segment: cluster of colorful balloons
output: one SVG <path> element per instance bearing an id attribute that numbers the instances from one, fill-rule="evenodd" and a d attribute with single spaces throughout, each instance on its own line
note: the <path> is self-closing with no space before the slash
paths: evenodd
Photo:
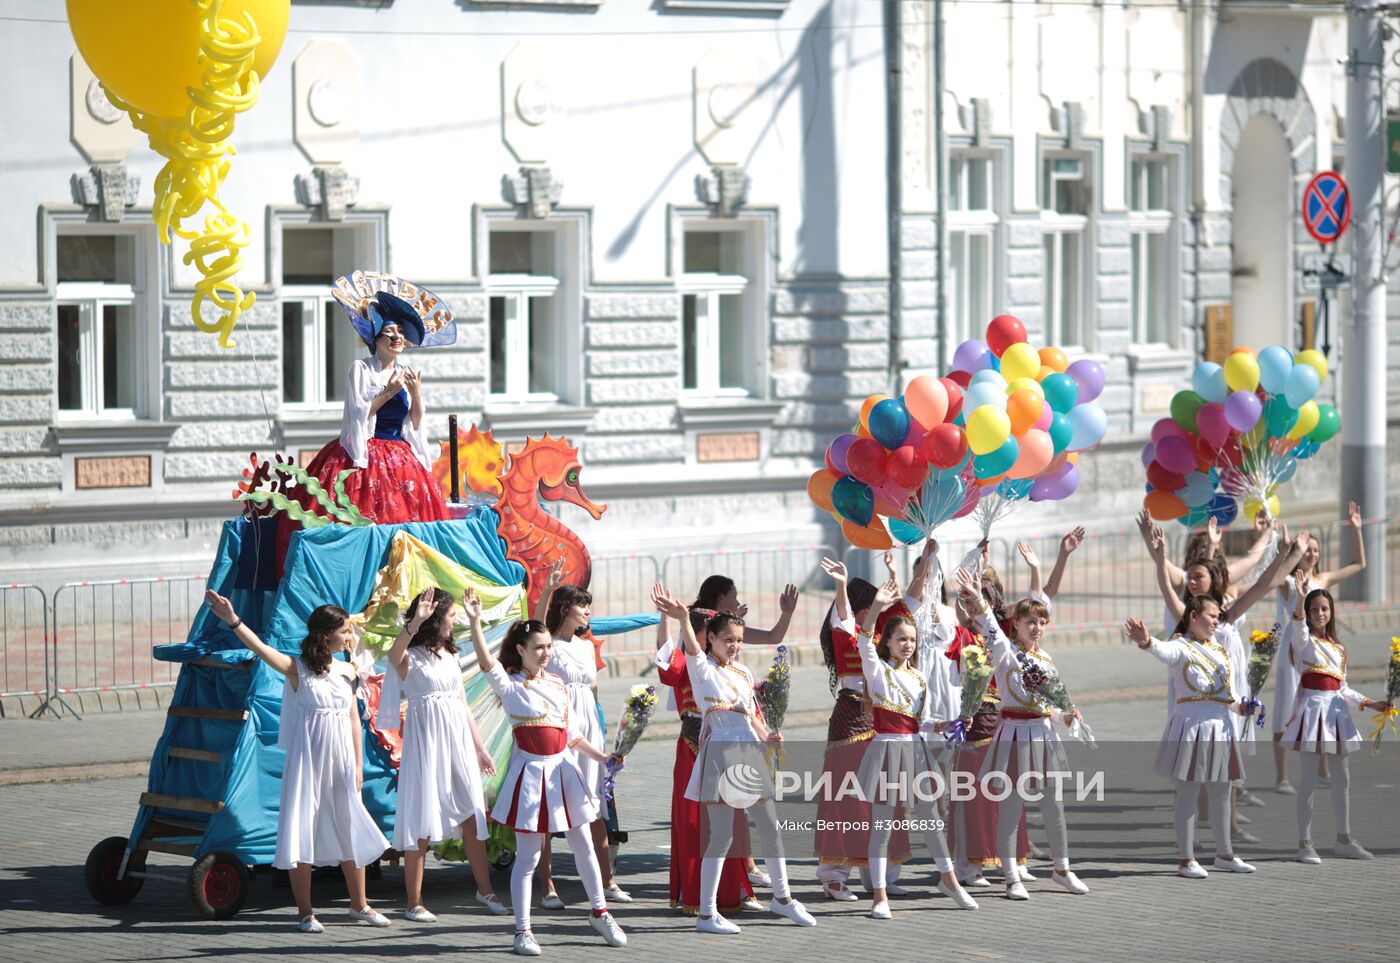
<path id="1" fill-rule="evenodd" d="M 1144 506 L 1156 520 L 1176 519 L 1188 526 L 1201 525 L 1213 517 L 1223 526 L 1231 523 L 1242 509 L 1250 520 L 1261 510 L 1276 518 L 1281 507 L 1275 489 L 1294 475 L 1298 462 L 1309 458 L 1341 429 L 1340 415 L 1333 406 L 1313 400 L 1328 373 L 1326 358 L 1313 348 L 1295 354 L 1275 344 L 1256 353 L 1245 347 L 1236 347 L 1223 365 L 1200 361 L 1192 375 L 1192 388 L 1177 392 L 1170 405 L 1171 417 L 1158 420 L 1141 455 L 1148 482 Z"/>
<path id="2" fill-rule="evenodd" d="M 1107 418 L 1095 400 L 1104 388 L 1104 373 L 1098 364 L 1085 358 L 1072 364 L 1060 348 L 1033 348 L 1019 319 L 1004 314 L 989 323 L 984 339 L 966 340 L 954 353 L 954 369 L 947 376 L 921 375 L 911 380 L 900 399 L 874 394 L 863 403 L 856 432 L 838 436 L 826 450 L 826 466 L 811 476 L 807 490 L 813 502 L 839 519 L 846 539 L 859 548 L 880 549 L 924 539 L 938 523 L 972 512 L 984 493 L 995 491 L 1005 499 L 1042 501 L 1066 498 L 1078 487 L 1077 453 L 1101 442 L 1107 427 Z"/>

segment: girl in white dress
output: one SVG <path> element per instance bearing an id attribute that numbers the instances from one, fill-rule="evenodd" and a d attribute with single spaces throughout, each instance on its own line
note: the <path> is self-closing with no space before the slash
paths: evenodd
<path id="1" fill-rule="evenodd" d="M 589 923 L 610 946 L 626 946 L 627 938 L 608 910 L 597 862 L 587 827 L 599 813 L 599 800 L 584 782 L 573 749 L 602 763 L 612 759 L 585 742 L 575 726 L 565 683 L 547 670 L 553 642 L 544 624 L 535 620 L 512 623 L 495 657 L 488 651 L 481 627 L 481 601 L 469 588 L 461 605 L 469 621 L 478 663 L 511 722 L 514 741 L 509 766 L 490 816 L 492 821 L 511 827 L 516 835 L 516 856 L 511 875 L 511 893 L 516 922 L 514 950 L 518 955 L 537 956 L 542 952 L 530 928 L 532 878 L 539 861 L 544 840 L 550 832 L 564 832 L 592 907 Z"/>
<path id="2" fill-rule="evenodd" d="M 364 866 L 376 862 L 390 846 L 362 803 L 363 743 L 360 717 L 354 691 L 357 676 L 351 664 L 333 660 L 334 653 L 351 649 L 355 633 L 346 611 L 326 604 L 312 611 L 298 658 L 267 645 L 236 615 L 229 599 L 207 590 L 205 599 L 214 615 L 228 624 L 240 641 L 285 678 L 278 745 L 286 750 L 282 779 L 274 867 L 288 870 L 303 932 L 323 932 L 311 905 L 311 878 L 314 865 L 339 865 L 345 877 L 351 901 L 350 915 L 360 923 L 378 927 L 389 926 L 389 920 L 370 907 L 366 900 Z"/>
<path id="3" fill-rule="evenodd" d="M 457 610 L 450 593 L 431 587 L 411 602 L 409 620 L 398 635 L 387 659 L 389 664 L 376 725 L 386 731 L 400 728 L 400 689 L 408 698 L 402 723 L 403 749 L 399 773 L 393 846 L 404 853 L 408 921 L 433 922 L 437 918 L 421 903 L 424 862 L 428 847 L 448 839 L 463 839 L 476 886 L 475 900 L 500 915 L 510 912 L 494 895 L 484 841 L 488 834 L 482 774 L 493 774 L 496 768 L 477 731 L 476 721 L 465 699 L 457 648 L 451 636 Z"/>
<path id="4" fill-rule="evenodd" d="M 696 702 L 703 713 L 698 755 L 684 796 L 704 805 L 709 826 L 708 839 L 701 863 L 700 905 L 696 928 L 701 933 L 731 935 L 741 931 L 716 911 L 717 892 L 722 868 L 732 842 L 735 810 L 747 810 L 754 815 L 774 896 L 769 910 L 802 926 L 816 926 L 816 921 L 789 892 L 785 860 L 782 855 L 774 801 L 776 793 L 763 751 L 764 744 L 780 745 L 782 734 L 770 732 L 762 719 L 754 693 L 755 680 L 749 669 L 737 661 L 743 642 L 744 621 L 737 615 L 720 612 L 706 622 L 704 650 L 696 637 L 686 605 L 658 591 L 657 604 L 667 616 L 680 622 L 686 653 L 687 670 Z"/>
<path id="5" fill-rule="evenodd" d="M 1370 860 L 1374 857 L 1351 837 L 1349 825 L 1349 755 L 1361 746 L 1361 739 L 1348 709 L 1385 709 L 1387 704 L 1369 699 L 1346 684 L 1347 651 L 1337 637 L 1334 620 L 1335 604 L 1328 590 L 1316 589 L 1302 596 L 1288 626 L 1280 656 L 1292 663 L 1301 678 L 1295 704 L 1282 735 L 1282 746 L 1302 753 L 1302 774 L 1296 800 L 1299 829 L 1298 861 L 1312 865 L 1322 862 L 1311 842 L 1313 799 L 1323 758 L 1332 758 L 1331 779 L 1337 844 L 1332 851 L 1339 857 Z"/>
<path id="6" fill-rule="evenodd" d="M 1035 599 L 1022 599 L 1011 611 L 1015 641 L 1005 635 L 982 595 L 979 577 L 964 569 L 956 574 L 964 611 L 972 613 L 976 629 L 987 639 L 987 649 L 1001 703 L 1000 717 L 986 756 L 982 776 L 997 774 L 1014 788 L 999 804 L 996 833 L 1004 868 L 1015 866 L 1019 824 L 1025 804 L 1018 787 L 1022 785 L 1039 790 L 1039 804 L 1053 860 L 1052 881 L 1074 895 L 1085 894 L 1090 890 L 1070 869 L 1063 804 L 1045 784 L 1047 774 L 1071 771 L 1053 722 L 1069 725 L 1083 719 L 1077 707 L 1067 714 L 1025 687 L 1020 656 L 1049 677 L 1057 674 L 1052 658 L 1039 646 L 1049 620 L 1046 605 Z M 1018 874 L 1007 871 L 1005 875 L 1008 900 L 1026 900 L 1030 898 Z"/>
<path id="7" fill-rule="evenodd" d="M 1124 624 L 1130 640 L 1168 666 L 1174 679 L 1175 701 L 1162 736 L 1156 760 L 1157 773 L 1175 782 L 1175 824 L 1179 853 L 1178 876 L 1190 879 L 1206 878 L 1208 874 L 1194 859 L 1194 835 L 1197 801 L 1204 787 L 1214 813 L 1227 811 L 1231 782 L 1243 778 L 1243 766 L 1234 716 L 1249 718 L 1254 707 L 1246 703 L 1230 654 L 1217 639 L 1221 608 L 1210 596 L 1196 595 L 1187 600 L 1183 615 L 1172 638 L 1164 642 L 1151 637 L 1140 619 L 1130 619 Z M 1234 856 L 1222 819 L 1215 822 L 1216 869 L 1242 873 L 1254 872 L 1254 867 Z"/>
<path id="8" fill-rule="evenodd" d="M 1330 589 L 1364 570 L 1366 563 L 1361 514 L 1358 504 L 1353 501 L 1348 503 L 1348 522 L 1351 527 L 1353 539 L 1353 563 L 1333 571 L 1317 571 L 1317 564 L 1320 557 L 1320 546 L 1316 538 L 1308 533 L 1306 548 L 1290 580 L 1278 590 L 1276 623 L 1287 628 L 1299 601 L 1290 594 L 1295 591 L 1303 595 L 1317 589 Z M 1282 742 L 1282 735 L 1295 703 L 1299 681 L 1299 672 L 1281 652 L 1275 670 L 1275 685 L 1272 724 L 1277 779 L 1274 791 L 1291 796 L 1296 790 L 1288 781 L 1287 754 Z M 1322 759 L 1321 775 L 1327 775 L 1326 759 Z"/>
<path id="9" fill-rule="evenodd" d="M 887 852 L 892 822 L 898 814 L 919 826 L 940 877 L 937 889 L 962 909 L 975 910 L 978 905 L 958 884 L 934 797 L 937 785 L 929 776 L 940 768 L 942 732 L 948 721 L 935 716 L 935 697 L 915 662 L 919 643 L 913 620 L 900 614 L 885 622 L 878 645 L 873 638 L 881 613 L 900 600 L 898 585 L 892 580 L 878 590 L 857 639 L 865 686 L 872 705 L 874 736 L 868 743 L 857 778 L 864 797 L 873 804 L 868 863 L 873 901 L 871 917 L 882 920 L 891 918 L 886 889 Z"/>

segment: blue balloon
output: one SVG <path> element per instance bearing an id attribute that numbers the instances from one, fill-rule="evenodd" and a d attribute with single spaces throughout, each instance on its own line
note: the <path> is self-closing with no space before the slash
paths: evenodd
<path id="1" fill-rule="evenodd" d="M 1268 400 L 1264 407 L 1264 414 L 1266 430 L 1271 437 L 1284 438 L 1296 422 L 1298 417 L 1298 411 L 1287 402 L 1285 398 L 1276 396 Z"/>
<path id="2" fill-rule="evenodd" d="M 1194 471 L 1187 476 L 1185 487 L 1176 493 L 1188 507 L 1193 508 L 1209 504 L 1215 495 L 1215 486 L 1204 472 Z"/>
<path id="3" fill-rule="evenodd" d="M 998 486 L 998 492 L 1005 498 L 1009 500 L 1024 500 L 1029 496 L 1034 485 L 1034 479 L 1025 479 L 1013 480 L 1008 478 L 1001 481 Z"/>
<path id="4" fill-rule="evenodd" d="M 873 406 L 867 417 L 867 427 L 872 437 L 885 448 L 892 450 L 900 447 L 909 430 L 910 416 L 902 401 L 895 399 L 886 399 Z"/>
<path id="5" fill-rule="evenodd" d="M 832 491 L 832 506 L 844 519 L 863 527 L 869 524 L 874 512 L 873 492 L 870 486 L 848 476 L 837 479 Z"/>
<path id="6" fill-rule="evenodd" d="M 1314 397 L 1320 385 L 1320 378 L 1317 372 L 1311 365 L 1301 363 L 1295 364 L 1287 376 L 1284 395 L 1290 406 L 1296 409 L 1301 407 Z"/>
<path id="7" fill-rule="evenodd" d="M 1222 366 L 1213 362 L 1204 361 L 1197 364 L 1192 377 L 1192 384 L 1196 393 L 1210 402 L 1223 404 L 1230 392 L 1229 388 L 1225 380 Z"/>
<path id="8" fill-rule="evenodd" d="M 1238 507 L 1235 501 L 1227 496 L 1221 496 L 1210 506 L 1209 516 L 1215 518 L 1219 526 L 1224 527 L 1232 523 L 1238 515 Z M 1220 498 L 1224 499 L 1222 504 Z"/>
<path id="9" fill-rule="evenodd" d="M 1019 454 L 1019 444 L 1014 437 L 1010 437 L 998 448 L 991 452 L 978 456 L 974 463 L 974 472 L 977 478 L 987 479 L 1002 475 L 1014 465 Z"/>
<path id="10" fill-rule="evenodd" d="M 1259 382 L 1267 393 L 1276 394 L 1284 391 L 1287 378 L 1294 365 L 1293 357 L 1287 349 L 1281 346 L 1275 345 L 1261 349 L 1256 358 L 1260 373 Z"/>
<path id="11" fill-rule="evenodd" d="M 1053 373 L 1045 377 L 1041 383 L 1045 398 L 1055 412 L 1063 414 L 1068 413 L 1077 403 L 1079 391 L 1078 385 L 1073 378 L 1066 374 L 1060 373 Z"/>
<path id="12" fill-rule="evenodd" d="M 916 544 L 924 539 L 924 533 L 920 528 L 900 519 L 891 517 L 887 521 L 890 534 L 898 541 L 903 544 Z"/>
<path id="13" fill-rule="evenodd" d="M 1078 405 L 1068 413 L 1067 418 L 1071 427 L 1071 438 L 1068 448 L 1072 451 L 1078 451 L 1091 447 L 1101 441 L 1107 431 L 1107 416 L 1097 404 L 1090 402 Z"/>
<path id="14" fill-rule="evenodd" d="M 1284 463 L 1275 474 L 1275 483 L 1281 484 L 1291 480 L 1295 473 L 1297 468 L 1297 459 L 1295 458 Z"/>
<path id="15" fill-rule="evenodd" d="M 1001 375 L 999 371 L 988 368 L 975 373 L 970 380 L 969 385 L 969 389 L 973 386 L 984 383 L 991 383 L 997 385 L 1004 393 L 1007 386 L 1007 380 Z"/>
<path id="16" fill-rule="evenodd" d="M 992 405 L 1002 410 L 1006 410 L 1007 398 L 1004 387 L 988 382 L 983 382 L 971 386 L 964 396 L 964 411 L 970 411 L 986 405 Z"/>

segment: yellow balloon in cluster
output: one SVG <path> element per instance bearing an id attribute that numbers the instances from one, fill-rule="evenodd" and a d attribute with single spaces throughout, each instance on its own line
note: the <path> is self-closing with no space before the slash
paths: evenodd
<path id="1" fill-rule="evenodd" d="M 1008 346 L 1000 357 L 1000 372 L 1009 384 L 1021 378 L 1034 378 L 1039 372 L 1041 365 L 1039 353 L 1027 343 L 1019 342 Z"/>
<path id="2" fill-rule="evenodd" d="M 966 422 L 966 433 L 970 447 L 975 454 L 982 455 L 1000 448 L 1011 434 L 1011 423 L 1007 412 L 993 405 L 985 404 L 972 411 Z"/>
<path id="3" fill-rule="evenodd" d="M 1044 401 L 1045 396 L 1043 387 L 1040 382 L 1033 378 L 1022 377 L 1009 382 L 1006 390 L 1009 396 L 1020 390 L 1024 390 L 1031 391 L 1039 400 Z"/>
<path id="4" fill-rule="evenodd" d="M 1320 352 L 1314 349 L 1307 349 L 1298 353 L 1294 360 L 1298 363 L 1307 364 L 1315 369 L 1319 377 L 1319 383 L 1326 380 L 1329 370 L 1325 356 Z"/>
<path id="5" fill-rule="evenodd" d="M 1224 374 L 1227 385 L 1233 391 L 1254 391 L 1258 385 L 1260 374 L 1259 367 L 1256 359 L 1252 353 L 1241 352 L 1230 355 L 1227 359 L 1224 366 Z"/>
<path id="6" fill-rule="evenodd" d="M 1315 401 L 1310 400 L 1298 409 L 1298 417 L 1292 429 L 1287 432 L 1287 439 L 1298 440 L 1309 434 L 1317 425 L 1320 418 L 1320 409 Z"/>
<path id="7" fill-rule="evenodd" d="M 203 69 L 199 61 L 201 24 L 211 5 L 209 0 L 67 0 L 68 20 L 79 51 L 97 78 L 116 96 L 139 112 L 164 117 L 181 117 L 190 109 L 187 88 L 200 86 Z M 241 20 L 246 12 L 253 17 L 260 40 L 252 67 L 261 78 L 267 76 L 284 42 L 290 14 L 290 0 L 223 0 L 218 17 Z"/>
<path id="8" fill-rule="evenodd" d="M 1249 498 L 1244 502 L 1243 509 L 1246 517 L 1252 521 L 1265 506 L 1256 498 Z M 1277 495 L 1270 494 L 1267 500 L 1268 517 L 1278 519 L 1281 509 L 1281 505 Z"/>

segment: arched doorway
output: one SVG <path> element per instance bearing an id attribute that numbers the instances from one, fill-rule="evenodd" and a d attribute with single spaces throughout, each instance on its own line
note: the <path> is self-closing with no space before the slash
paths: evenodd
<path id="1" fill-rule="evenodd" d="M 1294 216 L 1292 166 L 1288 141 L 1282 125 L 1270 113 L 1257 113 L 1247 122 L 1236 144 L 1231 174 L 1232 214 L 1232 269 L 1231 300 L 1235 343 L 1257 349 L 1270 344 L 1290 344 L 1293 319 L 1292 223 Z"/>

